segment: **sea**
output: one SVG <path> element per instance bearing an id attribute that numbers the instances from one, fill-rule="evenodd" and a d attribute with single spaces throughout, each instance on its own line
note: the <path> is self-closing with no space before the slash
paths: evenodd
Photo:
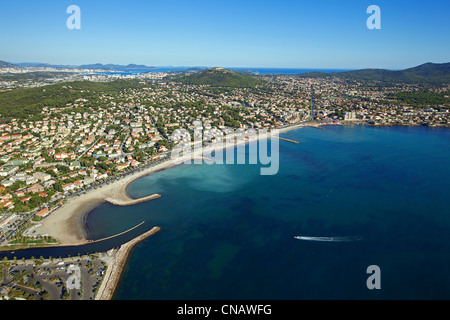
<path id="1" fill-rule="evenodd" d="M 149 226 L 161 226 L 161 231 L 138 244 L 130 254 L 114 297 L 118 300 L 138 299 L 165 300 L 224 300 L 421 299 L 450 299 L 450 130 L 443 128 L 408 127 L 329 126 L 323 130 L 305 127 L 282 133 L 281 137 L 301 142 L 297 144 L 279 140 L 279 171 L 273 175 L 260 175 L 263 164 L 182 164 L 143 177 L 130 184 L 127 191 L 134 198 L 160 193 L 162 198 L 127 207 L 119 207 L 106 203 L 92 210 L 86 218 L 90 239 L 100 239 L 126 230 L 144 221 Z"/>
<path id="2" fill-rule="evenodd" d="M 317 71 L 326 73 L 339 72 L 349 71 L 352 69 L 312 69 L 286 68 L 227 68 L 235 71 L 246 72 L 263 75 L 264 74 L 282 74 L 287 75 L 298 74 Z M 120 70 L 116 70 L 95 72 L 96 74 L 103 75 L 120 75 L 125 76 L 130 75 L 134 75 L 151 72 L 153 73 L 164 72 L 173 72 L 186 71 L 195 68 L 200 70 L 202 69 L 206 69 L 206 67 L 154 67 L 156 68 L 146 69 Z"/>

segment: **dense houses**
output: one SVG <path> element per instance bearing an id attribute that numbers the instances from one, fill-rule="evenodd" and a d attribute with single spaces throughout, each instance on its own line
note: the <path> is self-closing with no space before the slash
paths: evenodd
<path id="1" fill-rule="evenodd" d="M 139 76 L 148 86 L 138 89 L 127 89 L 118 94 L 104 93 L 95 98 L 100 107 L 90 108 L 88 99 L 78 99 L 61 107 L 43 107 L 41 120 L 16 119 L 0 124 L 0 211 L 29 212 L 45 207 L 48 203 L 85 188 L 97 181 L 131 170 L 166 153 L 176 143 L 200 143 L 195 133 L 201 130 L 205 139 L 212 141 L 226 132 L 227 128 L 254 129 L 269 129 L 313 120 L 312 116 L 320 123 L 338 122 L 344 124 L 450 126 L 449 105 L 434 105 L 423 108 L 402 104 L 389 98 L 391 93 L 404 92 L 414 92 L 419 86 L 401 84 L 383 87 L 357 82 L 350 82 L 330 77 L 324 79 L 282 75 L 266 75 L 260 77 L 267 82 L 254 88 L 215 88 L 204 85 L 188 85 L 177 83 L 174 79 L 153 75 Z M 448 88 L 437 87 L 432 89 L 448 92 Z M 315 109 L 311 111 L 312 88 Z M 41 216 L 49 213 L 45 211 Z"/>
<path id="2" fill-rule="evenodd" d="M 148 113 L 147 109 L 109 107 L 109 106 L 94 112 L 78 113 L 74 112 L 60 113 L 54 117 L 47 117 L 39 121 L 29 121 L 21 119 L 13 119 L 7 124 L 0 124 L 0 211 L 11 210 L 18 212 L 28 212 L 45 204 L 77 190 L 81 190 L 95 181 L 101 181 L 118 172 L 136 167 L 168 149 L 157 144 L 162 138 Z M 44 108 L 42 112 L 49 113 L 48 108 Z"/>

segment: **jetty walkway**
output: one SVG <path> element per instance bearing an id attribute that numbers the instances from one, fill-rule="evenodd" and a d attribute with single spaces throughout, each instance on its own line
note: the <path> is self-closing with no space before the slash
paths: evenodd
<path id="1" fill-rule="evenodd" d="M 159 198 L 161 197 L 161 194 L 154 194 L 152 195 L 136 199 L 125 200 L 121 200 L 110 198 L 105 198 L 104 200 L 112 204 L 119 206 L 127 206 L 136 204 L 140 203 Z"/>

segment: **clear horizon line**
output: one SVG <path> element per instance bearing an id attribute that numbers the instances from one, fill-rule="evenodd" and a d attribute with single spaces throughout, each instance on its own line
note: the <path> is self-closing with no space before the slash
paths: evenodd
<path id="1" fill-rule="evenodd" d="M 122 66 L 126 66 L 130 64 L 139 65 L 144 65 L 151 68 L 210 68 L 221 67 L 227 69 L 294 69 L 317 70 L 352 70 L 375 69 L 380 69 L 389 70 L 393 71 L 402 70 L 415 67 L 428 63 L 441 64 L 450 62 L 432 62 L 428 61 L 413 66 L 397 68 L 373 67 L 345 67 L 347 68 L 339 67 L 277 67 L 263 67 L 247 66 L 243 67 L 229 66 L 221 66 L 217 65 L 213 66 L 197 65 L 151 65 L 135 63 L 122 64 L 116 63 L 107 63 L 97 62 L 93 63 L 73 64 L 66 64 L 43 62 L 31 62 L 27 61 L 21 62 L 11 62 L 3 60 L 5 62 L 12 64 L 26 63 L 45 64 L 51 65 L 62 66 L 78 67 L 82 65 L 97 64 L 107 65 L 109 64 Z"/>

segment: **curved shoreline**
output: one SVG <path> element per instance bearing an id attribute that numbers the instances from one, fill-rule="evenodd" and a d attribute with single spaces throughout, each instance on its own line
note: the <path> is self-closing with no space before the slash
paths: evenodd
<path id="1" fill-rule="evenodd" d="M 117 205 L 130 205 L 159 198 L 161 194 L 155 194 L 141 198 L 134 199 L 128 194 L 127 189 L 128 185 L 135 180 L 155 172 L 172 166 L 178 163 L 170 160 L 168 161 L 135 173 L 113 182 L 98 189 L 92 190 L 75 198 L 71 198 L 66 204 L 41 221 L 41 225 L 38 229 L 40 234 L 45 233 L 59 241 L 59 245 L 80 245 L 88 243 L 88 232 L 86 224 L 87 217 L 90 212 L 103 203 L 108 202 Z"/>
<path id="2" fill-rule="evenodd" d="M 81 195 L 76 198 L 72 198 L 63 206 L 41 221 L 41 225 L 38 229 L 40 234 L 46 234 L 58 240 L 61 245 L 78 245 L 88 243 L 88 232 L 86 226 L 86 220 L 88 213 L 103 203 L 108 202 L 118 205 L 131 205 L 147 200 L 141 200 L 131 197 L 127 191 L 129 184 L 138 179 L 161 170 L 167 169 L 178 164 L 198 158 L 204 159 L 203 154 L 208 153 L 207 148 L 203 148 L 192 154 L 169 160 L 122 178 L 109 184 Z M 277 129 L 279 133 L 285 132 L 303 127 L 317 127 L 322 125 L 300 124 Z M 237 144 L 255 142 L 258 139 L 253 139 L 249 141 L 242 141 Z M 147 196 L 148 200 L 159 198 L 155 195 Z M 232 146 L 223 146 L 224 149 Z M 236 147 L 235 143 L 232 147 Z"/>

